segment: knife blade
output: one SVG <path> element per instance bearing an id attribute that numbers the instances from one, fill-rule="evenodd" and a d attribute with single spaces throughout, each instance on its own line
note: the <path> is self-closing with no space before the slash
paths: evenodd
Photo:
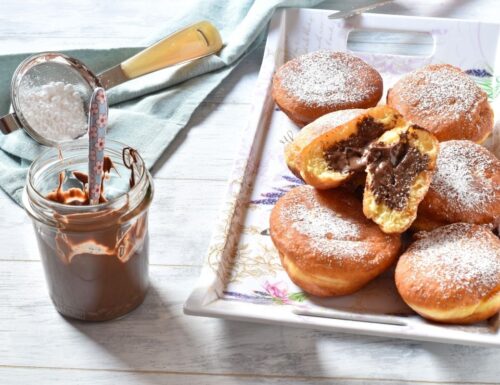
<path id="1" fill-rule="evenodd" d="M 394 2 L 394 0 L 382 0 L 384 1 L 379 1 L 371 4 L 356 8 L 346 11 L 342 11 L 335 13 L 329 15 L 328 18 L 331 19 L 339 19 L 352 17 L 358 15 L 362 13 L 376 8 L 390 3 Z"/>

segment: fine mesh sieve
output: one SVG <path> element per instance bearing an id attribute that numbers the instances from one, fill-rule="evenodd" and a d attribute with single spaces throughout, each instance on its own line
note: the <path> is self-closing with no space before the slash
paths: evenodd
<path id="1" fill-rule="evenodd" d="M 127 81 L 160 69 L 213 54 L 221 49 L 222 43 L 218 30 L 209 21 L 201 21 L 177 32 L 163 39 L 116 66 L 96 75 L 80 61 L 63 54 L 51 52 L 38 54 L 28 58 L 21 63 L 14 73 L 11 85 L 11 99 L 13 112 L 0 118 L 0 130 L 3 134 L 7 134 L 22 127 L 34 139 L 39 143 L 50 146 L 56 146 L 60 141 L 49 138 L 44 133 L 34 122 L 34 118 L 28 118 L 26 113 L 29 102 L 27 97 L 28 93 L 47 85 L 59 82 L 72 85 L 81 99 L 83 111 L 88 117 L 88 103 L 95 87 L 101 87 L 108 89 Z M 84 132 L 69 139 L 75 139 L 86 133 Z"/>
<path id="2" fill-rule="evenodd" d="M 92 93 L 94 88 L 98 86 L 99 82 L 97 78 L 93 74 L 83 63 L 75 59 L 59 53 L 43 53 L 30 57 L 21 63 L 14 74 L 11 86 L 12 92 L 12 105 L 17 118 L 22 126 L 31 137 L 40 143 L 53 146 L 58 143 L 44 136 L 43 134 L 23 111 L 27 110 L 29 101 L 28 94 L 33 91 L 53 82 L 61 82 L 65 84 L 71 84 L 81 97 L 85 114 L 88 115 L 88 102 Z"/>

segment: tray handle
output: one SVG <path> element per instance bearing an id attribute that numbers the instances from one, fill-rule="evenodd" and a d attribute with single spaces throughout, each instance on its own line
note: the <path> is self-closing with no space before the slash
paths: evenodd
<path id="1" fill-rule="evenodd" d="M 443 26 L 439 26 L 433 19 L 423 18 L 396 18 L 391 22 L 387 22 L 388 15 L 384 15 L 370 14 L 368 18 L 363 15 L 357 16 L 344 21 L 344 25 L 342 29 L 344 49 L 347 50 L 347 43 L 349 35 L 352 31 L 368 31 L 399 32 L 403 33 L 405 32 L 424 33 L 429 34 L 433 42 L 432 52 L 427 55 L 423 55 L 429 60 L 439 54 L 440 49 L 446 42 L 446 36 L 441 33 Z M 404 54 L 408 57 L 422 57 L 422 55 L 418 55 Z M 436 19 L 439 21 L 442 19 Z"/>
<path id="2" fill-rule="evenodd" d="M 331 309 L 312 309 L 299 307 L 295 307 L 292 311 L 294 314 L 302 316 L 335 319 L 357 322 L 363 322 L 399 326 L 407 326 L 407 323 L 399 317 L 388 315 L 370 314 L 366 314 L 347 312 Z"/>
<path id="3" fill-rule="evenodd" d="M 339 30 L 342 43 L 346 50 L 348 35 L 353 30 L 373 30 L 429 33 L 434 41 L 434 48 L 433 53 L 425 57 L 433 63 L 445 62 L 459 66 L 468 68 L 480 65 L 489 68 L 495 68 L 496 51 L 489 48 L 497 46 L 499 37 L 500 25 L 495 23 L 490 23 L 466 20 L 424 17 L 399 16 L 376 14 L 358 15 L 346 20 L 340 21 Z M 457 61 L 450 59 L 455 57 L 462 58 Z"/>

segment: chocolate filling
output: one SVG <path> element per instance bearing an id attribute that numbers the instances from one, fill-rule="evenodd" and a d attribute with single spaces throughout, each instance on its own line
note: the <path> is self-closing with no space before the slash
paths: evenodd
<path id="1" fill-rule="evenodd" d="M 73 171 L 72 176 L 82 184 L 82 188 L 73 187 L 66 190 L 63 189 L 63 184 L 65 180 L 65 173 L 61 172 L 59 175 L 59 183 L 57 189 L 47 194 L 45 199 L 64 204 L 76 206 L 89 205 L 90 203 L 88 192 L 88 176 L 86 173 L 78 171 Z M 99 203 L 105 203 L 107 200 L 104 195 L 104 181 L 112 169 L 116 170 L 113 163 L 109 157 L 105 156 L 103 162 L 103 175 L 101 185 L 101 194 L 99 199 Z"/>
<path id="2" fill-rule="evenodd" d="M 367 165 L 368 172 L 373 175 L 370 188 L 373 193 L 377 203 L 383 203 L 390 208 L 394 210 L 400 211 L 404 210 L 408 202 L 411 187 L 417 175 L 427 169 L 429 161 L 428 155 L 422 153 L 416 148 L 410 146 L 407 132 L 400 136 L 400 142 L 391 146 L 387 146 L 381 143 L 373 144 L 368 150 L 367 159 L 368 167 Z"/>
<path id="3" fill-rule="evenodd" d="M 363 156 L 367 146 L 374 140 L 378 138 L 385 130 L 385 125 L 376 121 L 371 117 L 366 117 L 358 123 L 357 132 L 348 138 L 337 143 L 324 152 L 324 157 L 328 165 L 329 169 L 337 172 L 346 173 L 358 171 L 364 168 L 366 164 L 366 160 Z"/>

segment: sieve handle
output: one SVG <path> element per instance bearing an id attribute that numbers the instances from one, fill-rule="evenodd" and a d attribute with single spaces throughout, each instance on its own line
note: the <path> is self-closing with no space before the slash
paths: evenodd
<path id="1" fill-rule="evenodd" d="M 10 113 L 0 118 L 0 132 L 4 134 L 8 134 L 22 127 L 22 126 L 18 119 L 16 114 L 14 113 Z"/>
<path id="2" fill-rule="evenodd" d="M 119 65 L 104 72 L 98 76 L 101 84 L 104 88 L 108 89 L 126 81 L 173 65 L 210 55 L 219 51 L 222 46 L 222 41 L 218 30 L 213 24 L 207 21 L 201 21 L 177 32 L 165 38 L 128 59 L 123 62 Z"/>

